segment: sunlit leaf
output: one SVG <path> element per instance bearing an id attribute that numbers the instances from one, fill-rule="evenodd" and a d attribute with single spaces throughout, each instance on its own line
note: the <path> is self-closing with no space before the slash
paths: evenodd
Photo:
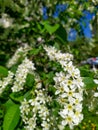
<path id="1" fill-rule="evenodd" d="M 47 31 L 51 34 L 55 32 L 59 27 L 59 24 L 51 25 L 47 22 L 44 22 L 44 26 Z"/>
<path id="2" fill-rule="evenodd" d="M 18 123 L 20 118 L 20 110 L 19 110 L 19 105 L 17 105 L 12 102 L 11 101 L 7 104 L 9 106 L 8 104 L 10 104 L 10 107 L 8 107 L 8 108 L 5 114 L 5 116 L 4 115 L 3 130 L 15 130 L 15 128 L 17 126 Z"/>

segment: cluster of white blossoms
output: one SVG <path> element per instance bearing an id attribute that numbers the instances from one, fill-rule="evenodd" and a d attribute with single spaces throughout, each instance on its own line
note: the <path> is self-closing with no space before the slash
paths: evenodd
<path id="1" fill-rule="evenodd" d="M 44 88 L 43 90 L 41 86 L 43 85 L 39 82 L 37 81 L 39 81 L 39 77 L 38 76 L 34 79 L 36 79 L 36 87 L 35 91 L 31 92 L 33 93 L 33 97 L 30 99 L 29 100 L 25 99 L 24 98 L 24 102 L 23 100 L 20 107 L 20 109 L 22 119 L 25 124 L 25 129 L 28 130 L 32 130 L 39 129 L 39 128 L 43 130 L 50 130 L 50 126 L 51 124 L 49 119 L 49 117 L 50 119 L 49 114 L 50 116 L 48 108 L 46 106 L 47 99 L 44 93 Z"/>
<path id="2" fill-rule="evenodd" d="M 26 56 L 27 52 L 31 49 L 30 48 L 26 43 L 24 47 L 22 47 L 18 48 L 15 53 L 9 61 L 8 61 L 6 66 L 9 68 L 10 68 L 17 63 L 20 57 L 23 56 L 21 57 Z"/>
<path id="3" fill-rule="evenodd" d="M 34 64 L 32 63 L 33 62 L 28 59 L 27 60 L 27 56 L 23 61 L 18 67 L 16 71 L 16 72 L 14 80 L 13 87 L 11 88 L 12 90 L 12 92 L 17 92 L 24 89 L 23 88 L 23 87 L 26 81 L 27 74 L 30 72 L 34 71 L 35 69 Z"/>
<path id="4" fill-rule="evenodd" d="M 66 62 L 71 61 L 73 59 L 73 55 L 69 54 L 69 53 L 61 53 L 60 49 L 59 51 L 55 47 L 49 46 L 49 47 L 48 46 L 44 46 L 44 48 L 46 50 L 47 54 L 49 56 L 50 60 L 56 60 L 56 61 L 60 62 L 61 65 L 63 65 L 63 63 L 66 64 Z M 62 63 L 62 62 L 64 62 Z"/>
<path id="5" fill-rule="evenodd" d="M 9 16 L 8 14 L 4 13 L 1 14 L 0 22 L 0 26 L 4 26 L 2 27 L 7 28 L 11 26 L 13 21 L 14 20 L 10 17 Z"/>
<path id="6" fill-rule="evenodd" d="M 8 85 L 12 83 L 14 74 L 10 71 L 8 71 L 8 76 L 3 78 L 4 79 L 0 80 L 0 96 L 2 94 L 6 87 Z"/>
<path id="7" fill-rule="evenodd" d="M 49 46 L 50 47 L 46 46 L 43 48 L 46 50 L 48 57 L 49 55 L 50 60 L 56 61 L 60 63 L 64 71 L 58 72 L 54 78 L 55 84 L 54 86 L 56 89 L 55 95 L 57 95 L 56 101 L 57 100 L 61 106 L 61 108 L 59 112 L 59 116 L 60 115 L 62 119 L 59 125 L 58 126 L 60 130 L 63 130 L 66 125 L 69 125 L 70 129 L 73 129 L 75 125 L 77 125 L 81 122 L 83 118 L 82 109 L 83 91 L 84 82 L 83 84 L 82 79 L 83 78 L 81 78 L 79 69 L 74 66 L 72 62 L 73 56 L 71 54 L 65 53 L 61 53 L 61 51 L 58 51 L 55 47 Z"/>

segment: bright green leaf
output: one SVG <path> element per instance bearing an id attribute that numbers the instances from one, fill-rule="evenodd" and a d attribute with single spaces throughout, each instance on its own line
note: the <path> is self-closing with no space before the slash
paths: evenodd
<path id="1" fill-rule="evenodd" d="M 14 105 L 14 104 L 10 98 L 4 105 L 7 111 L 12 105 Z"/>
<path id="2" fill-rule="evenodd" d="M 45 29 L 50 33 L 48 34 L 52 34 L 59 28 L 59 24 L 51 25 L 47 22 L 44 22 L 44 25 Z"/>
<path id="3" fill-rule="evenodd" d="M 3 130 L 14 130 L 18 123 L 20 118 L 20 114 L 19 105 L 17 105 L 13 103 L 12 104 L 9 108 L 8 108 L 4 117 L 3 128 Z"/>

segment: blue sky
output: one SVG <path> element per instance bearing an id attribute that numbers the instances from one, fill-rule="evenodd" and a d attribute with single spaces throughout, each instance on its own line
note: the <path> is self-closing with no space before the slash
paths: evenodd
<path id="1" fill-rule="evenodd" d="M 92 38 L 92 31 L 90 25 L 90 23 L 93 18 L 95 14 L 94 13 L 90 13 L 90 11 L 84 10 L 83 12 L 83 16 L 78 20 L 78 24 L 80 25 L 81 30 L 83 34 L 86 38 Z M 56 9 L 53 15 L 53 18 L 55 18 L 59 17 L 59 14 L 67 9 L 68 5 L 66 4 L 62 5 L 64 4 L 58 4 L 57 6 L 56 4 Z M 68 34 L 67 40 L 70 41 L 75 41 L 78 35 L 77 31 L 73 28 L 70 28 L 70 30 Z M 47 11 L 47 7 L 43 7 L 43 19 L 46 20 L 48 19 Z"/>

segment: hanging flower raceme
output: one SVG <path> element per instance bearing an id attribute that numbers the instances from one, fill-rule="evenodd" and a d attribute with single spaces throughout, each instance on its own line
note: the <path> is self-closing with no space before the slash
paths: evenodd
<path id="1" fill-rule="evenodd" d="M 47 107 L 46 108 L 46 103 L 48 100 L 47 101 L 48 97 L 48 94 L 46 99 L 45 89 L 42 89 L 42 84 L 38 81 L 40 81 L 40 79 L 38 75 L 36 77 L 36 74 L 34 74 L 35 76 L 36 85 L 35 87 L 35 91 L 32 91 L 33 95 L 34 96 L 30 99 L 29 100 L 25 99 L 23 100 L 25 101 L 22 101 L 20 108 L 21 115 L 22 119 L 25 124 L 25 129 L 28 130 L 33 130 L 41 128 L 43 130 L 50 130 L 51 123 L 49 117 L 50 113 Z"/>
<path id="2" fill-rule="evenodd" d="M 4 79 L 0 80 L 0 96 L 2 94 L 5 89 L 7 85 L 11 84 L 13 80 L 14 73 L 13 73 L 10 71 L 8 71 L 8 76 L 3 78 Z"/>
<path id="3" fill-rule="evenodd" d="M 35 69 L 34 65 L 29 59 L 25 58 L 22 63 L 18 66 L 15 76 L 14 80 L 15 80 L 13 84 L 14 84 L 12 88 L 11 88 L 13 92 L 17 92 L 24 89 L 23 88 L 23 87 L 26 81 L 27 74 L 31 71 L 34 71 Z"/>
<path id="4" fill-rule="evenodd" d="M 30 49 L 30 48 L 27 44 L 23 47 L 19 47 L 21 48 L 17 49 L 15 53 L 9 61 L 8 61 L 6 66 L 9 68 L 10 68 L 18 62 L 19 58 L 20 58 L 22 57 L 20 56 L 25 57 L 27 53 Z"/>
<path id="5" fill-rule="evenodd" d="M 59 125 L 57 126 L 61 129 L 62 127 L 62 129 L 67 125 L 69 125 L 70 129 L 73 129 L 74 126 L 79 124 L 82 120 L 83 119 L 82 108 L 83 93 L 83 89 L 84 83 L 82 82 L 82 78 L 81 78 L 79 69 L 74 66 L 72 62 L 73 56 L 70 54 L 61 53 L 61 51 L 59 51 L 55 48 L 51 46 L 47 47 L 46 45 L 44 48 L 46 50 L 48 57 L 49 55 L 50 60 L 56 61 L 60 63 L 63 69 L 64 70 L 56 74 L 54 78 L 55 84 L 54 86 L 56 90 L 55 95 L 57 95 L 57 99 L 56 97 L 57 103 L 58 101 L 61 106 L 61 109 L 59 111 L 59 115 L 60 115 L 62 119 Z"/>

